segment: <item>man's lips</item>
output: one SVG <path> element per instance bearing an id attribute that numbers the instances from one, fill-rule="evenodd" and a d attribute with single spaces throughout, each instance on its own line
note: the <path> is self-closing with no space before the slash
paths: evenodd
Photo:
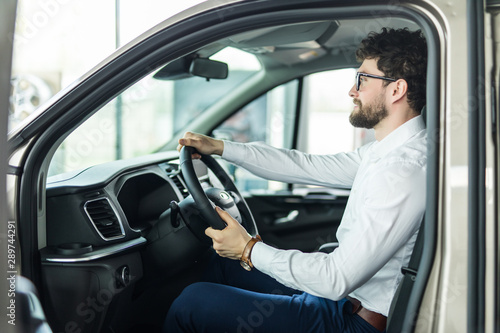
<path id="1" fill-rule="evenodd" d="M 354 106 L 354 108 L 359 108 L 361 104 L 359 100 L 355 99 L 353 100 Z"/>

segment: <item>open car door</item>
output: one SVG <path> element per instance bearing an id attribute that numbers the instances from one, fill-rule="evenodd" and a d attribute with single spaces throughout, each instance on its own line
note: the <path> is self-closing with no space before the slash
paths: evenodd
<path id="1" fill-rule="evenodd" d="M 0 61 L 0 171 L 2 175 L 5 175 L 7 167 L 7 132 L 10 86 L 10 79 L 12 58 L 13 38 L 15 23 L 17 0 L 6 0 L 2 2 L 2 9 L 0 13 L 0 54 L 1 52 Z M 0 280 L 0 289 L 2 297 L 0 297 L 0 307 L 2 310 L 2 319 L 0 322 L 0 331 L 8 333 L 18 331 L 16 324 L 16 312 L 19 313 L 15 308 L 15 293 L 11 288 L 12 285 L 9 279 L 10 272 L 15 270 L 9 268 L 7 259 L 8 239 L 7 203 L 6 190 L 6 177 L 0 177 L 0 205 L 0 242 L 3 256 L 0 262 L 0 269 L 2 273 L 2 277 Z M 10 305 L 13 309 L 11 313 Z"/>

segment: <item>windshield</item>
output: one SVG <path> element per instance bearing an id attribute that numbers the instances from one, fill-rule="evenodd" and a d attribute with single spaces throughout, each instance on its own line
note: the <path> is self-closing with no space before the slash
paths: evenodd
<path id="1" fill-rule="evenodd" d="M 224 96 L 228 95 L 237 86 L 260 70 L 261 66 L 255 56 L 232 48 L 226 48 L 209 58 L 227 63 L 229 67 L 228 79 L 220 80 L 193 77 L 172 81 L 157 80 L 153 77 L 156 72 L 152 73 L 132 86 L 107 104 L 67 137 L 58 148 L 50 164 L 49 176 L 85 168 L 102 163 L 145 155 L 155 152 L 167 142 L 180 135 L 179 131 Z"/>

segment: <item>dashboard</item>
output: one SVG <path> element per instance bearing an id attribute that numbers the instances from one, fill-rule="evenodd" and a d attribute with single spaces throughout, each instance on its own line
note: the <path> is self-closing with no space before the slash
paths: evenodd
<path id="1" fill-rule="evenodd" d="M 40 249 L 43 291 L 46 295 L 44 307 L 56 331 L 66 331 L 68 319 L 84 332 L 91 332 L 104 325 L 98 319 L 113 321 L 123 309 L 130 308 L 131 299 L 124 296 L 134 291 L 134 285 L 149 275 L 160 274 L 164 276 L 172 275 L 193 263 L 210 248 L 201 242 L 181 219 L 179 223 L 170 223 L 170 202 L 180 202 L 189 196 L 179 167 L 178 152 L 172 151 L 126 160 L 116 161 L 65 174 L 49 177 L 46 186 L 46 246 Z M 208 186 L 207 170 L 203 163 L 197 162 L 196 173 L 200 180 Z M 103 311 L 87 311 L 85 299 L 104 299 L 99 306 Z M 113 323 L 114 327 L 121 324 Z M 58 318 L 65 318 L 64 322 Z"/>
<path id="2" fill-rule="evenodd" d="M 156 222 L 161 214 L 168 209 L 171 201 L 180 201 L 188 195 L 176 163 L 174 153 L 132 160 L 118 161 L 96 166 L 75 173 L 49 178 L 46 191 L 47 213 L 47 246 L 58 252 L 58 248 L 78 248 L 78 244 L 90 245 L 97 248 L 117 243 L 139 238 Z M 71 255 L 71 250 L 62 252 Z"/>

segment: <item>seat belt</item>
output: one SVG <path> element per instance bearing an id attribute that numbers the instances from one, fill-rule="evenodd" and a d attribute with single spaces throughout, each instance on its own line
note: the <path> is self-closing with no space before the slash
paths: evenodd
<path id="1" fill-rule="evenodd" d="M 417 238 L 414 247 L 408 266 L 401 268 L 401 272 L 406 276 L 408 275 L 413 282 L 416 280 L 416 276 L 418 271 L 418 268 L 423 250 L 424 236 L 423 238 L 424 221 L 422 221 L 422 224 L 418 232 Z"/>
<path id="2" fill-rule="evenodd" d="M 417 236 L 413 251 L 409 261 L 408 266 L 402 267 L 401 271 L 404 276 L 396 292 L 390 308 L 388 319 L 387 330 L 388 333 L 392 332 L 396 333 L 400 333 L 403 327 L 407 307 L 407 303 L 410 297 L 411 292 L 418 273 L 418 268 L 423 251 L 424 237 L 424 225 L 425 215 L 420 226 Z M 398 313 L 394 313 L 395 310 Z"/>

